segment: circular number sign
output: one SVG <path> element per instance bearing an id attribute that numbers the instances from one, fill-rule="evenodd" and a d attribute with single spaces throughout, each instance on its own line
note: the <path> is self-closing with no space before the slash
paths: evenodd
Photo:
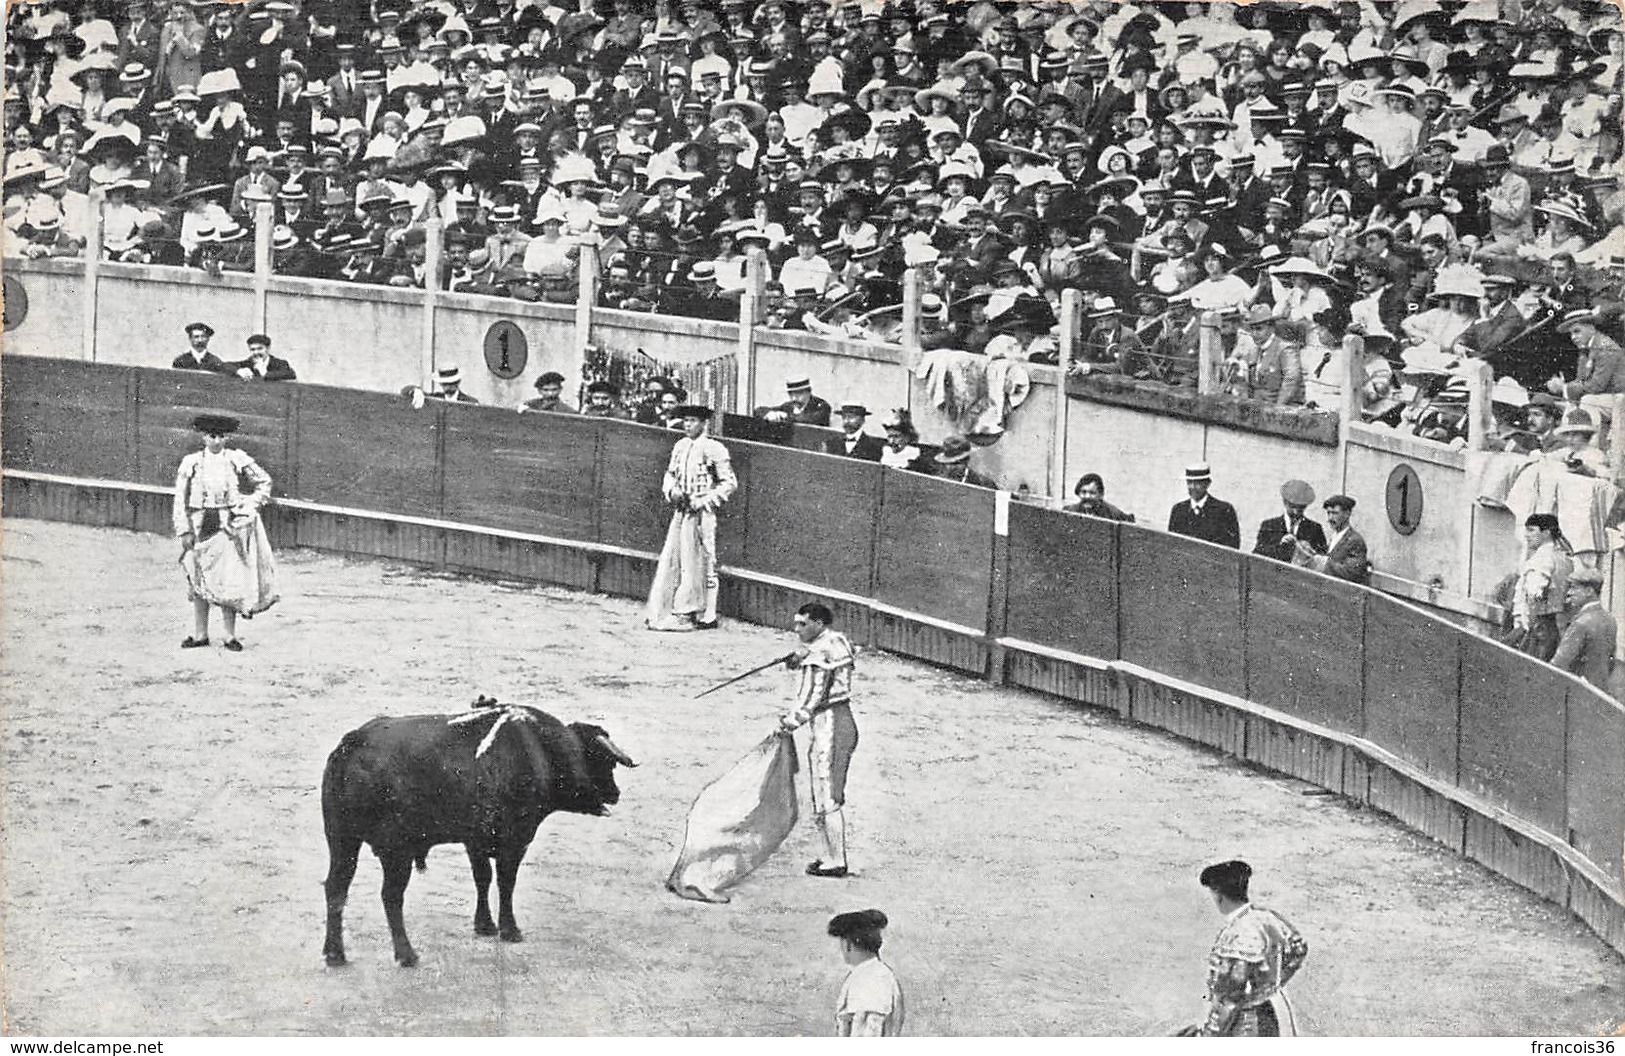
<path id="1" fill-rule="evenodd" d="M 4 309 L 3 326 L 4 331 L 12 331 L 22 324 L 28 314 L 28 299 L 26 291 L 21 282 L 13 276 L 8 275 L 3 277 L 3 305 Z"/>
<path id="2" fill-rule="evenodd" d="M 1398 465 L 1391 471 L 1386 488 L 1386 504 L 1388 517 L 1393 528 L 1402 535 L 1411 535 L 1419 526 L 1424 507 L 1423 492 L 1420 479 L 1412 467 L 1403 463 Z"/>
<path id="3" fill-rule="evenodd" d="M 491 325 L 484 340 L 484 357 L 488 369 L 499 378 L 510 380 L 520 375 L 525 369 L 528 359 L 528 348 L 526 339 L 520 327 L 510 321 L 500 320 Z"/>

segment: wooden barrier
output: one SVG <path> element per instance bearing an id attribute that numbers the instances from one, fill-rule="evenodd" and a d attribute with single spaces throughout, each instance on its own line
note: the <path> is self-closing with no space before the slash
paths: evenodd
<path id="1" fill-rule="evenodd" d="M 725 614 L 778 624 L 798 599 L 826 594 L 857 640 L 1105 707 L 1377 807 L 1572 911 L 1618 950 L 1625 947 L 1625 709 L 1572 677 L 1366 589 L 1165 533 L 1003 502 L 995 493 L 845 459 L 732 441 L 743 488 L 721 519 Z M 675 435 L 629 423 L 436 404 L 415 411 L 398 398 L 301 386 L 242 386 L 229 378 L 9 356 L 3 391 L 7 514 L 166 532 L 174 464 L 196 446 L 189 420 L 202 410 L 229 413 L 244 421 L 242 441 L 278 481 L 266 520 L 277 545 L 303 545 L 641 597 L 670 517 L 659 484 Z"/>

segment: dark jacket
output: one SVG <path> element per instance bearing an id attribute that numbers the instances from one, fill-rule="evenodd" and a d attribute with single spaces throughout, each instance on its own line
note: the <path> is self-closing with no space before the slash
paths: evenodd
<path id="1" fill-rule="evenodd" d="M 971 468 L 967 462 L 950 464 L 934 463 L 934 475 L 944 479 L 998 491 L 999 485 L 993 479 Z"/>
<path id="2" fill-rule="evenodd" d="M 297 379 L 296 372 L 286 360 L 271 355 L 268 360 L 264 375 L 255 375 L 248 380 L 279 381 L 292 381 Z M 252 369 L 253 359 L 249 357 L 242 360 L 224 363 L 223 372 L 235 376 L 238 371 L 245 368 Z"/>
<path id="3" fill-rule="evenodd" d="M 1296 547 L 1283 543 L 1282 539 L 1288 533 L 1284 515 L 1264 520 L 1259 527 L 1253 553 L 1290 564 L 1296 552 Z M 1307 543 L 1316 554 L 1326 554 L 1327 543 L 1323 528 L 1319 523 L 1305 517 L 1299 519 L 1294 534 L 1297 539 Z"/>
<path id="4" fill-rule="evenodd" d="M 1134 515 L 1123 511 L 1109 502 L 1101 501 L 1096 509 L 1087 511 L 1083 509 L 1081 502 L 1066 505 L 1062 507 L 1062 512 L 1085 516 L 1092 516 L 1108 520 L 1134 524 L 1135 519 Z"/>
<path id="5" fill-rule="evenodd" d="M 200 361 L 194 358 L 191 352 L 182 353 L 173 360 L 171 365 L 172 369 L 205 371 L 219 373 L 225 372 L 227 365 L 212 353 L 205 351 Z"/>
<path id="6" fill-rule="evenodd" d="M 878 462 L 885 447 L 883 439 L 869 434 L 859 434 L 855 444 L 850 452 L 847 451 L 845 436 L 827 438 L 824 443 L 823 453 L 874 462 Z"/>
<path id="7" fill-rule="evenodd" d="M 1182 501 L 1171 509 L 1167 530 L 1172 533 L 1193 537 L 1224 546 L 1239 549 L 1241 542 L 1238 520 L 1234 506 L 1209 495 L 1200 516 L 1194 513 L 1189 500 Z"/>
<path id="8" fill-rule="evenodd" d="M 1326 574 L 1355 583 L 1365 584 L 1369 581 L 1370 567 L 1367 546 L 1363 538 L 1357 531 L 1350 529 L 1326 554 L 1326 566 L 1323 570 Z"/>

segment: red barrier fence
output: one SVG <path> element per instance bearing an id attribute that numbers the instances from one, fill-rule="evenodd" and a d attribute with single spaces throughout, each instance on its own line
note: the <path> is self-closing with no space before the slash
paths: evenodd
<path id="1" fill-rule="evenodd" d="M 802 598 L 827 592 L 854 638 L 912 656 L 1086 700 L 1230 750 L 1379 807 L 1575 911 L 1619 950 L 1625 946 L 1625 708 L 1571 677 L 1371 590 L 1160 531 L 1022 505 L 991 491 L 797 449 L 729 440 L 742 488 L 720 521 L 726 613 L 776 623 Z M 644 591 L 669 518 L 659 485 L 675 434 L 624 422 L 440 404 L 414 411 L 400 398 L 300 385 L 250 385 L 218 376 L 7 356 L 2 415 L 8 513 L 163 531 L 175 465 L 198 444 L 189 423 L 197 412 L 231 413 L 243 422 L 239 441 L 276 479 L 272 524 L 278 541 L 492 572 L 635 596 Z"/>

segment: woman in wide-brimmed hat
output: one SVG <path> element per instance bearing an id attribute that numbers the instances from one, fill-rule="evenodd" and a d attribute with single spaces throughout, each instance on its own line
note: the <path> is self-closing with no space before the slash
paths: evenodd
<path id="1" fill-rule="evenodd" d="M 1442 266 L 1436 274 L 1430 296 L 1436 306 L 1405 318 L 1401 325 L 1403 333 L 1411 339 L 1442 350 L 1452 348 L 1461 334 L 1479 318 L 1479 305 L 1485 294 L 1482 274 L 1472 266 L 1459 264 Z"/>
<path id="2" fill-rule="evenodd" d="M 1565 200 L 1548 200 L 1536 206 L 1535 211 L 1546 216 L 1544 228 L 1531 243 L 1519 246 L 1516 252 L 1521 259 L 1547 261 L 1559 253 L 1576 254 L 1586 249 L 1585 233 L 1591 231 L 1589 221 Z"/>
<path id="3" fill-rule="evenodd" d="M 1335 284 L 1331 275 L 1307 257 L 1290 257 L 1270 269 L 1270 274 L 1287 288 L 1275 298 L 1275 317 L 1296 323 L 1312 324 L 1333 307 L 1328 290 Z"/>
<path id="4" fill-rule="evenodd" d="M 203 437 L 204 449 L 183 457 L 175 480 L 172 518 L 194 612 L 194 632 L 182 642 L 182 648 L 208 647 L 210 606 L 221 608 L 226 651 L 240 652 L 244 649 L 236 634 L 236 618 L 240 614 L 247 618 L 267 609 L 278 600 L 275 562 L 259 511 L 271 497 L 272 479 L 248 453 L 226 445 L 238 428 L 237 419 L 208 413 L 197 417 L 192 425 Z"/>

